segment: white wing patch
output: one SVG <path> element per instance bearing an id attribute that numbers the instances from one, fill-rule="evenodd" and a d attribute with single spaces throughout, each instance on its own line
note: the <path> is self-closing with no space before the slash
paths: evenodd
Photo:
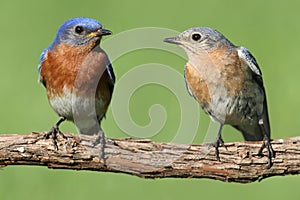
<path id="1" fill-rule="evenodd" d="M 256 60 L 252 54 L 244 47 L 243 48 L 242 46 L 237 48 L 239 58 L 244 61 L 255 74 L 259 76 L 262 76 L 262 74 L 260 70 Z"/>

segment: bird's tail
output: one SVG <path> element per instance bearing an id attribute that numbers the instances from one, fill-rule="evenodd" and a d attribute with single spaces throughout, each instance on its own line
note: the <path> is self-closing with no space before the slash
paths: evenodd
<path id="1" fill-rule="evenodd" d="M 85 121 L 80 121 L 76 123 L 76 127 L 77 127 L 80 133 L 81 134 L 90 135 L 94 135 L 98 133 L 101 129 L 101 125 L 98 120 L 83 120 Z"/>
<path id="2" fill-rule="evenodd" d="M 248 124 L 243 126 L 234 126 L 237 130 L 241 131 L 246 142 L 247 141 L 260 141 L 264 140 L 265 133 L 270 140 L 270 125 L 269 121 L 268 112 L 266 104 L 266 100 L 265 103 L 262 117 L 256 119 L 252 124 Z M 261 125 L 259 124 L 259 120 L 261 120 L 262 118 L 263 124 Z"/>
<path id="3" fill-rule="evenodd" d="M 239 126 L 235 126 L 236 129 L 240 131 L 241 131 L 245 141 L 262 141 L 264 137 L 262 132 L 261 129 L 258 124 L 255 126 L 245 126 L 243 127 Z"/>

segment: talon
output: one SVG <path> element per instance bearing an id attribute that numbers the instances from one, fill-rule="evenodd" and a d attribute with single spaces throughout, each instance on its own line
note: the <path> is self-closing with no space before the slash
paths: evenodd
<path id="1" fill-rule="evenodd" d="M 271 168 L 273 164 L 272 162 L 272 158 L 275 158 L 275 152 L 272 147 L 269 140 L 267 140 L 267 142 L 265 146 L 266 146 L 268 154 L 268 168 Z"/>
<path id="2" fill-rule="evenodd" d="M 218 148 L 221 146 L 224 146 L 224 142 L 221 136 L 222 128 L 223 128 L 223 124 L 220 124 L 219 130 L 218 133 L 216 140 L 216 141 L 211 144 L 214 148 L 215 146 L 215 152 L 216 158 L 219 162 L 220 161 L 219 150 Z"/>
<path id="3" fill-rule="evenodd" d="M 216 158 L 219 162 L 220 160 L 219 151 L 219 147 L 222 146 L 224 146 L 224 143 L 222 139 L 223 138 L 219 138 L 216 142 L 212 143 L 211 142 L 211 147 L 212 145 L 215 149 L 215 152 Z"/>
<path id="4" fill-rule="evenodd" d="M 58 134 L 64 138 L 64 139 L 68 139 L 67 135 L 66 137 L 58 128 Z"/>
<path id="5" fill-rule="evenodd" d="M 220 160 L 219 151 L 218 146 L 215 146 L 215 152 L 216 158 L 219 162 Z"/>
<path id="6" fill-rule="evenodd" d="M 262 156 L 263 156 L 263 153 L 262 152 L 265 147 L 267 150 L 268 164 L 268 168 L 271 168 L 273 164 L 272 159 L 273 158 L 275 158 L 275 152 L 272 147 L 270 141 L 271 140 L 265 139 L 264 139 L 263 143 L 259 150 L 257 155 Z"/>
<path id="7" fill-rule="evenodd" d="M 48 131 L 46 134 L 44 134 L 43 138 L 45 139 L 49 139 L 50 135 Z"/>
<path id="8" fill-rule="evenodd" d="M 49 139 L 51 134 L 52 136 L 52 141 L 54 146 L 56 150 L 58 150 L 57 139 L 57 134 L 61 135 L 64 139 L 68 139 L 67 138 L 59 129 L 59 125 L 64 121 L 65 121 L 66 118 L 62 117 L 60 117 L 59 121 L 44 135 L 44 139 Z"/>
<path id="9" fill-rule="evenodd" d="M 270 138 L 269 134 L 266 133 L 264 126 L 263 120 L 261 119 L 260 118 L 259 123 L 260 127 L 264 135 L 263 142 L 263 143 L 258 152 L 259 157 L 260 156 L 263 156 L 262 152 L 265 147 L 267 149 L 268 163 L 268 168 L 271 168 L 273 164 L 272 159 L 273 158 L 275 158 L 275 151 L 274 151 L 270 142 Z"/>
<path id="10" fill-rule="evenodd" d="M 105 136 L 103 131 L 101 130 L 99 130 L 98 135 L 96 139 L 93 143 L 93 147 L 94 147 L 99 144 L 100 144 L 100 157 L 103 161 L 103 165 L 106 167 L 107 166 L 106 163 L 105 152 L 106 140 L 107 140 Z"/>
<path id="11" fill-rule="evenodd" d="M 58 149 L 58 147 L 56 139 L 57 140 L 56 134 L 54 137 L 53 135 L 52 141 L 54 146 L 57 151 Z"/>

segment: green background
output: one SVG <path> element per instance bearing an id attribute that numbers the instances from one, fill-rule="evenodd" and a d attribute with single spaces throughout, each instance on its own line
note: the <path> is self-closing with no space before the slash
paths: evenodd
<path id="1" fill-rule="evenodd" d="M 280 138 L 297 136 L 300 128 L 299 117 L 299 84 L 300 62 L 299 52 L 300 40 L 300 1 L 268 1 L 217 0 L 203 1 L 199 0 L 167 1 L 156 0 L 148 1 L 103 1 L 99 0 L 71 1 L 9 1 L 1 0 L 0 5 L 0 53 L 1 61 L 0 86 L 1 98 L 0 133 L 29 133 L 33 131 L 48 131 L 58 118 L 48 104 L 44 88 L 37 83 L 37 67 L 40 53 L 53 39 L 59 26 L 66 20 L 73 17 L 82 16 L 94 18 L 116 34 L 130 29 L 142 27 L 161 27 L 181 31 L 194 26 L 208 26 L 217 29 L 226 35 L 233 43 L 247 47 L 256 57 L 262 70 L 267 93 L 273 138 Z M 245 185 L 204 179 L 174 179 L 144 180 L 130 175 L 81 171 L 51 170 L 45 167 L 9 166 L 0 170 L 0 199 L 75 199 L 178 199 L 204 198 L 241 199 L 300 199 L 299 180 L 299 176 L 275 177 L 263 181 Z M 156 141 L 170 141 L 180 119 L 180 113 L 176 97 L 167 89 L 158 85 L 149 85 L 139 89 L 132 97 L 130 104 L 130 111 L 135 122 L 142 126 L 147 125 L 150 121 L 148 114 L 149 107 L 154 104 L 163 104 L 169 116 L 165 127 L 152 138 Z M 153 61 L 168 65 L 182 73 L 185 60 L 167 52 L 149 49 L 129 53 L 112 62 L 118 79 L 135 66 Z M 103 122 L 103 128 L 109 137 L 129 137 L 116 124 L 110 109 L 106 118 Z M 210 120 L 199 110 L 201 117 L 199 132 L 193 143 L 201 143 Z M 227 126 L 223 133 L 225 141 L 236 141 L 242 139 L 239 133 Z M 62 125 L 62 131 L 77 132 L 72 123 L 68 122 Z"/>

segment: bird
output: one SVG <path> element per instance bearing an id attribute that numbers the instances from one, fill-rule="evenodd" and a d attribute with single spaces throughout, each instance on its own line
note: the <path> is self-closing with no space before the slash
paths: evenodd
<path id="1" fill-rule="evenodd" d="M 262 73 L 256 60 L 249 50 L 242 46 L 237 46 L 230 42 L 223 34 L 216 30 L 208 27 L 193 27 L 185 31 L 174 37 L 165 38 L 164 42 L 174 44 L 179 46 L 186 52 L 188 59 L 184 69 L 184 77 L 187 89 L 190 95 L 196 99 L 205 113 L 209 115 L 212 120 L 219 123 L 219 127 L 216 139 L 212 144 L 215 148 L 215 153 L 218 160 L 220 160 L 218 147 L 224 144 L 221 134 L 223 126 L 227 124 L 241 132 L 245 141 L 264 141 L 257 155 L 262 155 L 263 148 L 267 148 L 268 163 L 268 167 L 272 167 L 272 158 L 275 157 L 275 152 L 271 146 L 270 127 L 267 104 L 266 94 L 263 82 Z"/>
<path id="2" fill-rule="evenodd" d="M 43 136 L 48 140 L 52 135 L 53 144 L 58 150 L 57 139 L 58 134 L 66 138 L 59 128 L 60 124 L 66 120 L 72 121 L 78 129 L 80 134 L 93 135 L 98 135 L 96 143 L 102 142 L 101 147 L 104 149 L 105 137 L 101 127 L 101 122 L 106 113 L 112 97 L 115 81 L 115 75 L 111 64 L 107 54 L 100 46 L 101 39 L 104 36 L 113 34 L 110 30 L 104 28 L 101 23 L 94 19 L 84 17 L 70 18 L 60 26 L 53 42 L 47 48 L 42 51 L 39 62 L 38 69 L 38 80 L 46 89 L 48 99 L 51 106 L 58 115 L 59 119 L 51 129 Z"/>

